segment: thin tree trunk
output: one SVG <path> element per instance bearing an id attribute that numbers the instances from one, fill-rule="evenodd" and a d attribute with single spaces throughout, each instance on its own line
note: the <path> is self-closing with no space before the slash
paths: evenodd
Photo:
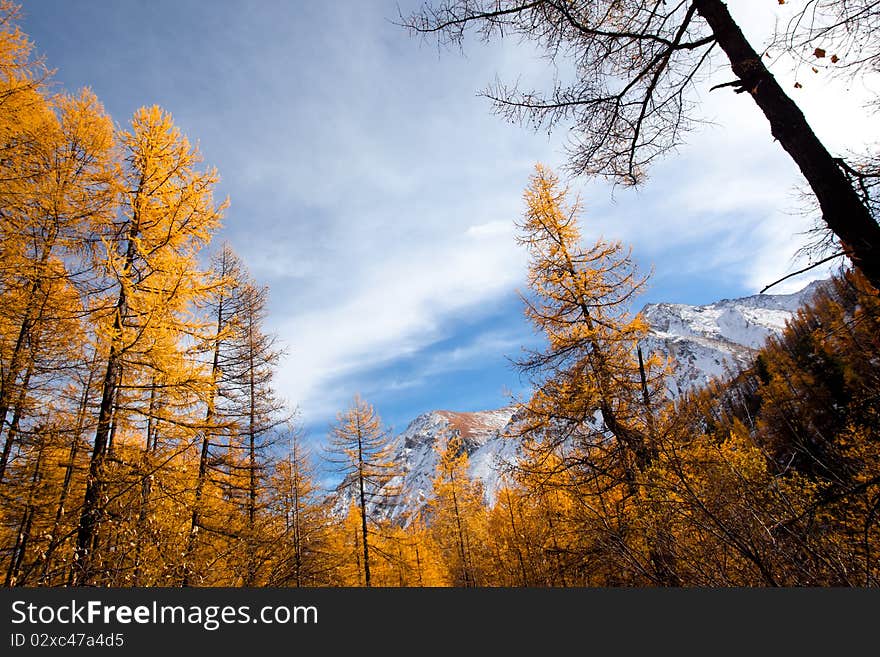
<path id="1" fill-rule="evenodd" d="M 13 415 L 0 458 L 0 484 L 3 481 L 10 453 L 17 436 L 22 412 L 26 399 L 27 388 L 33 372 L 33 361 L 29 365 L 24 377 L 18 399 L 14 407 Z"/>
<path id="2" fill-rule="evenodd" d="M 36 457 L 36 461 L 26 504 L 16 537 L 16 541 L 12 551 L 9 568 L 6 575 L 4 586 L 8 587 L 20 584 L 17 580 L 28 546 L 35 510 L 35 500 L 37 487 L 42 477 L 42 465 L 45 442 L 45 438 L 39 435 L 40 444 Z"/>
<path id="3" fill-rule="evenodd" d="M 650 443 L 648 449 L 652 459 L 656 457 L 656 434 L 653 414 L 648 387 L 641 346 L 637 344 L 637 353 L 643 403 L 645 408 L 647 429 L 648 429 L 648 436 Z"/>
<path id="4" fill-rule="evenodd" d="M 403 566 L 404 566 L 403 558 L 402 549 L 399 543 L 397 544 L 398 558 L 398 565 L 399 587 L 405 587 L 405 579 Z"/>
<path id="5" fill-rule="evenodd" d="M 567 588 L 567 582 L 565 576 L 565 572 L 562 563 L 561 551 L 558 542 L 555 528 L 552 517 L 552 511 L 547 503 L 545 496 L 542 494 L 542 500 L 544 504 L 548 526 L 550 532 L 555 559 L 556 573 L 559 578 L 563 588 Z"/>
<path id="6" fill-rule="evenodd" d="M 604 349 L 593 334 L 589 340 L 591 348 L 588 353 L 588 357 L 592 371 L 597 380 L 597 386 L 600 397 L 600 407 L 605 427 L 635 455 L 637 466 L 641 473 L 647 468 L 651 460 L 645 437 L 642 432 L 631 426 L 626 426 L 619 421 L 613 407 L 612 402 L 610 369 Z M 594 332 L 594 324 L 590 307 L 586 300 L 581 296 L 577 301 L 583 316 L 584 323 L 590 332 Z M 566 262 L 567 272 L 575 281 L 578 277 L 578 272 L 571 257 L 562 240 L 558 240 Z M 635 492 L 635 476 L 628 464 L 624 463 L 627 479 L 631 490 Z"/>
<path id="7" fill-rule="evenodd" d="M 9 358 L 9 366 L 5 375 L 0 380 L 0 431 L 8 413 L 15 380 L 19 375 L 23 366 L 22 360 L 25 354 L 25 346 L 34 325 L 42 311 L 34 316 L 37 311 L 37 294 L 40 290 L 42 279 L 42 271 L 48 262 L 57 236 L 57 228 L 53 226 L 36 267 L 35 277 L 31 285 L 25 311 L 13 351 Z M 2 471 L 6 464 L 4 459 L 0 473 L 0 481 L 2 481 Z M 27 389 L 27 383 L 23 383 L 23 388 Z M 41 303 L 45 307 L 46 299 Z M 4 454 L 8 453 L 4 448 Z"/>
<path id="8" fill-rule="evenodd" d="M 522 553 L 519 544 L 513 510 L 511 497 L 509 489 L 505 488 L 508 509 L 509 513 L 513 543 L 517 556 L 522 576 L 521 585 L 524 587 L 528 585 L 528 577 Z"/>
<path id="9" fill-rule="evenodd" d="M 671 533 L 662 526 L 657 528 L 657 537 L 649 537 L 649 558 L 654 568 L 655 575 L 662 586 L 681 586 L 681 581 L 676 572 L 676 559 L 671 547 L 674 539 Z M 657 456 L 657 439 L 647 383 L 641 346 L 637 345 L 637 352 L 642 393 L 645 410 L 649 441 L 648 451 L 653 461 Z"/>
<path id="10" fill-rule="evenodd" d="M 423 586 L 422 569 L 419 549 L 417 544 L 415 547 L 415 552 L 417 569 L 418 581 L 419 587 Z"/>
<path id="11" fill-rule="evenodd" d="M 113 459 L 115 439 L 118 427 L 119 397 L 119 391 L 121 384 L 123 374 L 121 364 L 120 364 L 116 391 L 114 395 L 111 419 L 110 430 L 108 436 L 106 448 L 106 452 L 109 458 Z"/>
<path id="12" fill-rule="evenodd" d="M 158 421 L 153 418 L 156 411 L 156 382 L 154 377 L 151 387 L 149 410 L 144 450 L 142 454 L 141 483 L 141 497 L 135 535 L 135 542 L 134 569 L 131 586 L 141 586 L 140 581 L 142 574 L 142 553 L 149 516 L 149 505 L 151 490 L 150 457 L 155 448 L 156 440 L 153 434 L 158 434 Z"/>
<path id="13" fill-rule="evenodd" d="M 474 574 L 471 570 L 471 556 L 470 556 L 472 552 L 470 542 L 470 534 L 465 530 L 464 534 L 465 546 L 466 561 L 468 569 L 468 574 L 470 578 L 471 584 L 472 587 L 476 587 L 477 583 L 476 578 Z"/>
<path id="14" fill-rule="evenodd" d="M 465 587 L 471 587 L 471 579 L 468 558 L 468 551 L 465 545 L 465 535 L 462 524 L 457 499 L 454 474 L 451 474 L 452 494 L 452 498 L 458 537 L 459 548 L 460 556 L 462 560 L 462 566 L 465 583 Z"/>
<path id="15" fill-rule="evenodd" d="M 293 514 L 294 552 L 295 580 L 297 588 L 302 586 L 301 572 L 302 570 L 302 539 L 300 521 L 301 523 L 299 504 L 299 487 L 298 464 L 296 472 L 292 468 L 292 462 L 288 456 L 288 462 L 291 469 L 290 471 L 293 478 Z M 296 448 L 294 444 L 294 456 L 293 463 L 298 463 L 296 456 Z"/>
<path id="16" fill-rule="evenodd" d="M 356 562 L 358 577 L 360 577 L 362 571 L 360 561 L 361 561 L 360 550 L 357 527 L 354 527 L 354 553 Z"/>
<path id="17" fill-rule="evenodd" d="M 75 428 L 72 436 L 68 458 L 65 468 L 65 474 L 53 524 L 50 546 L 47 551 L 41 573 L 40 584 L 45 586 L 48 571 L 50 567 L 53 554 L 62 542 L 59 534 L 63 517 L 66 512 L 65 507 L 70 490 L 76 458 L 78 454 L 80 440 L 84 426 L 90 396 L 99 354 L 95 349 L 87 378 L 80 401 Z"/>
<path id="18" fill-rule="evenodd" d="M 367 535 L 367 522 L 365 496 L 364 476 L 364 464 L 362 448 L 362 440 L 360 428 L 358 426 L 358 475 L 360 506 L 361 513 L 363 540 L 363 552 L 364 564 L 365 586 L 371 588 L 371 579 L 369 565 L 369 551 Z"/>
<path id="19" fill-rule="evenodd" d="M 210 440 L 208 425 L 209 417 L 206 422 L 200 454 L 199 467 L 191 517 L 190 530 L 187 539 L 187 543 L 183 557 L 183 575 L 181 584 L 184 588 L 192 584 L 192 573 L 191 562 L 195 550 L 198 532 L 201 521 L 201 499 L 203 495 L 204 483 L 206 477 Z"/>
<path id="20" fill-rule="evenodd" d="M 196 547 L 198 531 L 201 520 L 201 502 L 206 477 L 212 425 L 215 413 L 215 402 L 217 391 L 217 378 L 220 371 L 219 365 L 220 351 L 220 335 L 223 328 L 223 321 L 224 299 L 221 294 L 218 304 L 216 331 L 216 341 L 214 349 L 211 374 L 213 387 L 209 394 L 202 437 L 198 472 L 190 525 L 185 550 L 182 557 L 183 567 L 183 576 L 180 584 L 185 587 L 191 584 L 192 571 L 190 563 Z"/>
<path id="21" fill-rule="evenodd" d="M 248 342 L 249 373 L 249 425 L 248 429 L 249 445 L 249 482 L 248 517 L 247 586 L 253 586 L 256 579 L 256 562 L 255 527 L 257 486 L 256 475 L 256 448 L 255 444 L 256 436 L 256 411 L 253 330 L 253 317 L 249 316 Z"/>
<path id="22" fill-rule="evenodd" d="M 80 519 L 74 558 L 74 570 L 72 583 L 77 586 L 89 585 L 94 575 L 93 568 L 93 546 L 103 510 L 101 500 L 103 492 L 104 463 L 114 407 L 113 402 L 121 368 L 121 356 L 115 343 L 111 348 L 102 387 L 102 398 L 88 475 L 83 505 Z M 118 309 L 115 328 L 121 332 L 121 317 Z M 124 295 L 120 295 L 120 305 L 124 303 Z"/>
<path id="23" fill-rule="evenodd" d="M 0 428 L 4 425 L 11 405 L 10 399 L 15 381 L 20 372 L 24 350 L 24 344 L 30 331 L 31 317 L 32 310 L 30 302 L 26 310 L 26 315 L 22 322 L 10 360 L 6 374 L 0 382 Z M 32 294 L 36 292 L 39 284 L 33 283 Z"/>

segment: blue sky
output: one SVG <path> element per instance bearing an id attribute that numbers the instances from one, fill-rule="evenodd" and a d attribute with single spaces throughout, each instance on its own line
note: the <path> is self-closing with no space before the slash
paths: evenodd
<path id="1" fill-rule="evenodd" d="M 497 77 L 541 85 L 549 69 L 528 45 L 512 40 L 491 44 L 467 43 L 463 55 L 411 37 L 391 22 L 397 17 L 397 2 L 352 0 L 333 2 L 141 0 L 92 1 L 36 0 L 24 3 L 24 28 L 56 71 L 55 82 L 67 91 L 90 85 L 120 125 L 141 105 L 161 104 L 223 176 L 218 195 L 232 199 L 219 240 L 227 239 L 271 293 L 269 326 L 288 348 L 277 379 L 280 393 L 300 410 L 302 421 L 317 438 L 357 391 L 374 404 L 387 423 L 399 431 L 417 414 L 432 409 L 476 410 L 501 406 L 525 386 L 507 360 L 536 339 L 523 319 L 516 291 L 524 286 L 526 259 L 514 242 L 513 221 L 522 213 L 522 192 L 536 161 L 557 168 L 564 162 L 565 131 L 536 134 L 498 119 L 477 92 Z M 602 181 L 571 181 L 586 207 L 581 227 L 586 239 L 618 238 L 632 244 L 637 262 L 655 274 L 642 300 L 699 303 L 753 293 L 794 268 L 792 257 L 812 220 L 799 214 L 798 177 L 748 96 L 707 89 L 731 77 L 723 70 L 702 86 L 700 115 L 708 121 L 679 152 L 656 165 L 647 184 L 638 190 L 614 189 Z M 774 71 L 792 92 L 821 138 L 837 153 L 878 140 L 880 129 L 861 108 L 870 89 L 828 82 L 801 70 L 803 89 L 793 90 L 794 72 L 783 68 Z M 781 7 L 767 0 L 749 0 L 730 7 L 755 44 L 763 43 Z M 823 270 L 778 288 L 792 292 Z M 418 3 L 400 2 L 404 11 Z"/>

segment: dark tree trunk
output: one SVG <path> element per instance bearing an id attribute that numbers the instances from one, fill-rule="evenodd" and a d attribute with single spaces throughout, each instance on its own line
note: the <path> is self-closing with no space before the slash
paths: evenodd
<path id="1" fill-rule="evenodd" d="M 562 588 L 566 588 L 568 584 L 565 577 L 565 570 L 563 566 L 561 551 L 557 538 L 556 531 L 553 521 L 553 511 L 547 501 L 544 493 L 540 496 L 544 506 L 547 521 L 552 543 L 553 552 L 555 559 L 556 576 L 558 577 L 559 584 Z M 552 582 L 553 586 L 557 583 Z"/>
<path id="2" fill-rule="evenodd" d="M 357 527 L 354 527 L 354 554 L 356 561 L 358 576 L 360 576 L 361 569 L 360 560 L 361 562 L 360 552 L 360 548 L 358 536 L 358 532 Z"/>
<path id="3" fill-rule="evenodd" d="M 158 420 L 155 416 L 157 408 L 156 398 L 157 394 L 156 381 L 154 377 L 151 385 L 149 411 L 146 430 L 145 445 L 141 460 L 141 496 L 135 534 L 136 544 L 134 558 L 134 570 L 131 585 L 136 587 L 141 585 L 141 578 L 143 574 L 143 558 L 142 554 L 148 528 L 150 498 L 152 490 L 151 468 L 152 464 L 152 455 L 156 448 L 158 431 Z"/>
<path id="4" fill-rule="evenodd" d="M 37 487 L 42 477 L 42 469 L 45 440 L 44 436 L 34 436 L 40 443 L 36 457 L 36 461 L 31 482 L 31 486 L 16 537 L 16 541 L 11 554 L 9 566 L 4 585 L 7 587 L 19 585 L 18 579 L 31 536 L 31 530 L 36 509 Z"/>
<path id="5" fill-rule="evenodd" d="M 249 440 L 249 455 L 248 470 L 249 474 L 248 493 L 248 538 L 247 577 L 246 586 L 253 586 L 256 579 L 256 556 L 255 531 L 257 487 L 256 438 L 256 405 L 255 372 L 253 333 L 253 317 L 250 315 L 248 336 L 249 344 L 248 362 L 249 418 L 248 436 Z"/>
<path id="6" fill-rule="evenodd" d="M 358 432 L 358 451 L 359 469 L 358 473 L 359 493 L 359 498 L 361 513 L 363 541 L 363 548 L 365 587 L 371 587 L 371 578 L 369 566 L 369 551 L 367 533 L 367 523 L 364 478 L 364 465 L 362 445 L 362 440 L 359 427 Z"/>
<path id="7" fill-rule="evenodd" d="M 694 0 L 698 13 L 710 26 L 718 43 L 730 61 L 732 69 L 768 120 L 773 136 L 795 162 L 816 196 L 826 225 L 840 240 L 843 247 L 854 264 L 866 277 L 876 290 L 880 290 L 880 226 L 874 219 L 836 160 L 817 138 L 800 109 L 786 94 L 749 43 L 721 0 Z"/>
<path id="8" fill-rule="evenodd" d="M 522 553 L 517 538 L 519 534 L 516 527 L 512 504 L 512 500 L 509 489 L 505 489 L 511 528 L 512 543 L 515 549 L 521 573 L 521 586 L 525 587 L 528 586 L 528 577 Z"/>
<path id="9" fill-rule="evenodd" d="M 115 309 L 113 340 L 108 354 L 106 371 L 102 383 L 102 395 L 86 487 L 77 535 L 77 540 L 70 583 L 78 586 L 89 585 L 93 576 L 93 555 L 96 536 L 102 513 L 103 472 L 116 403 L 116 398 L 122 375 L 122 356 L 120 343 L 123 334 L 124 320 L 128 310 L 125 288 L 121 286 Z M 136 214 L 128 234 L 124 271 L 130 270 L 134 262 L 136 249 L 135 241 L 139 233 L 139 219 Z"/>
<path id="10" fill-rule="evenodd" d="M 300 510 L 299 481 L 298 470 L 299 466 L 295 457 L 293 462 L 288 457 L 288 464 L 291 469 L 290 472 L 293 477 L 293 523 L 294 545 L 295 580 L 297 588 L 302 586 L 302 542 Z M 294 473 L 292 462 L 297 463 L 297 471 Z M 296 451 L 293 456 L 296 457 Z"/>
<path id="11" fill-rule="evenodd" d="M 415 546 L 416 565 L 417 567 L 418 584 L 421 588 L 423 585 L 422 571 L 420 555 L 417 543 Z"/>
<path id="12" fill-rule="evenodd" d="M 33 371 L 33 363 L 30 363 L 23 379 L 22 385 L 17 402 L 14 408 L 13 415 L 0 458 L 0 484 L 3 481 L 11 449 L 19 432 L 19 428 L 21 417 L 26 401 L 27 390 Z M 2 417 L 5 417 L 7 409 Z"/>
<path id="13" fill-rule="evenodd" d="M 35 324 L 39 320 L 42 310 L 38 313 L 37 302 L 37 297 L 42 284 L 42 278 L 38 274 L 31 284 L 29 292 L 28 301 L 13 351 L 9 359 L 9 364 L 5 373 L 0 379 L 0 432 L 10 409 L 11 401 L 15 386 L 15 381 L 19 376 L 24 365 L 23 361 L 26 356 L 25 348 Z M 36 267 L 37 272 L 43 271 L 52 253 L 57 233 L 53 227 Z M 5 469 L 8 452 L 4 447 L 3 469 Z M 48 297 L 44 293 L 41 304 L 44 308 Z M 26 379 L 22 384 L 22 390 L 27 391 L 28 383 Z M 28 367 L 33 368 L 33 360 Z M 0 471 L 0 480 L 2 480 L 2 471 Z"/>
<path id="14" fill-rule="evenodd" d="M 95 350 L 89 369 L 88 377 L 84 386 L 80 401 L 75 428 L 72 437 L 67 462 L 65 466 L 65 473 L 53 523 L 50 545 L 46 553 L 41 574 L 40 585 L 47 585 L 49 573 L 54 552 L 61 544 L 67 540 L 68 535 L 60 536 L 61 525 L 66 509 L 67 500 L 70 492 L 75 464 L 79 450 L 81 437 L 86 417 L 94 379 L 94 373 L 98 363 L 99 353 Z"/>
<path id="15" fill-rule="evenodd" d="M 183 573 L 181 585 L 187 588 L 191 583 L 192 570 L 190 564 L 196 545 L 198 532 L 201 519 L 201 503 L 207 471 L 211 434 L 210 430 L 214 420 L 217 391 L 217 380 L 220 369 L 219 365 L 220 357 L 220 337 L 223 327 L 224 298 L 221 296 L 218 303 L 216 334 L 217 341 L 214 346 L 211 375 L 214 387 L 211 391 L 208 401 L 203 432 L 196 486 L 186 547 L 183 557 Z"/>
<path id="16" fill-rule="evenodd" d="M 209 410 L 206 421 L 201 448 L 197 481 L 186 548 L 183 557 L 183 574 L 181 585 L 186 587 L 191 585 L 192 575 L 191 561 L 195 551 L 198 532 L 201 522 L 201 500 L 204 490 L 204 483 L 206 478 L 210 441 L 210 435 L 207 423 L 211 421 L 211 414 Z"/>
<path id="17" fill-rule="evenodd" d="M 457 501 L 456 488 L 456 483 L 454 478 L 454 474 L 451 475 L 453 509 L 454 509 L 458 540 L 460 557 L 462 561 L 462 572 L 464 579 L 464 585 L 468 588 L 472 586 L 472 583 L 468 557 L 469 551 L 466 545 L 464 529 L 461 522 L 461 517 Z"/>
<path id="18" fill-rule="evenodd" d="M 93 544 L 102 513 L 103 472 L 114 406 L 115 393 L 118 385 L 121 366 L 121 357 L 115 344 L 109 354 L 102 390 L 102 397 L 93 449 L 91 456 L 84 500 L 78 529 L 76 548 L 74 558 L 72 584 L 76 586 L 90 585 L 93 575 Z M 116 328 L 121 331 L 121 317 L 117 313 Z"/>

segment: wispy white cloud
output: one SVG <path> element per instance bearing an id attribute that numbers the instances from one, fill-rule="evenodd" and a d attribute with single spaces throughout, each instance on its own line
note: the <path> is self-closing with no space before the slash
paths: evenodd
<path id="1" fill-rule="evenodd" d="M 453 373 L 466 373 L 480 370 L 489 363 L 494 365 L 499 360 L 518 357 L 523 345 L 524 335 L 519 331 L 499 331 L 491 329 L 462 344 L 422 356 L 414 375 L 406 376 L 391 375 L 382 380 L 373 380 L 373 388 L 387 394 L 394 394 L 419 388 L 428 385 L 438 376 Z"/>
<path id="2" fill-rule="evenodd" d="M 290 397 L 300 400 L 304 410 L 316 405 L 335 404 L 355 393 L 345 376 L 384 364 L 414 353 L 447 335 L 450 321 L 464 313 L 478 316 L 491 308 L 493 303 L 519 283 L 525 266 L 524 254 L 515 247 L 512 239 L 497 239 L 505 224 L 493 221 L 471 226 L 458 235 L 439 243 L 417 246 L 360 264 L 349 291 L 327 303 L 321 304 L 292 316 L 278 328 L 282 335 L 294 336 L 289 365 L 281 369 L 279 381 Z M 446 357 L 434 357 L 427 365 L 425 377 L 432 368 L 435 372 L 466 356 L 465 352 L 452 350 Z M 476 350 L 500 347 L 502 343 L 487 338 L 469 348 L 472 355 Z"/>
<path id="3" fill-rule="evenodd" d="M 516 357 L 523 344 L 523 336 L 521 332 L 491 330 L 477 336 L 471 341 L 433 355 L 427 359 L 421 374 L 427 377 L 443 373 L 473 369 L 478 369 L 487 357 L 496 358 L 500 355 Z"/>

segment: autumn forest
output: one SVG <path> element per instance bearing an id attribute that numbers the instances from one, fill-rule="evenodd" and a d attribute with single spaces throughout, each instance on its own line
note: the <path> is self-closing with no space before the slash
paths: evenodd
<path id="1" fill-rule="evenodd" d="M 5 586 L 336 587 L 877 586 L 880 582 L 880 312 L 875 169 L 834 162 L 815 137 L 806 140 L 783 114 L 790 109 L 765 73 L 732 64 L 741 86 L 763 109 L 779 143 L 803 171 L 822 219 L 823 255 L 849 257 L 781 333 L 755 352 L 747 366 L 673 398 L 666 389 L 675 361 L 642 348 L 650 327 L 634 301 L 649 282 L 625 243 L 584 239 L 589 218 L 573 188 L 549 167 L 537 164 L 525 185 L 516 238 L 529 257 L 522 309 L 543 344 L 515 363 L 533 393 L 518 401 L 510 435 L 520 456 L 505 472 L 505 485 L 489 500 L 468 473 L 468 452 L 452 430 L 438 444 L 432 494 L 423 509 L 391 519 L 384 512 L 403 473 L 392 457 L 392 436 L 370 401 L 355 397 L 324 436 L 307 435 L 274 384 L 284 347 L 266 326 L 270 293 L 231 246 L 216 239 L 229 204 L 217 195 L 219 176 L 165 108 L 148 105 L 129 117 L 110 117 L 92 90 L 61 91 L 19 23 L 19 6 L 0 0 L 0 557 L 0 576 Z M 575 2 L 499 3 L 509 10 L 493 13 L 494 2 L 444 2 L 400 22 L 412 32 L 454 42 L 472 22 L 488 40 L 498 24 L 559 46 L 594 64 L 620 55 L 629 63 L 616 74 L 634 81 L 615 101 L 558 96 L 554 108 L 531 97 L 496 97 L 508 119 L 585 122 L 590 143 L 568 163 L 577 175 L 617 176 L 632 185 L 658 152 L 660 137 L 680 124 L 686 72 L 670 70 L 685 55 L 701 66 L 700 49 L 716 42 L 728 55 L 740 46 L 719 1 L 695 0 L 668 10 L 680 23 L 645 23 L 642 3 L 597 2 L 609 11 L 598 18 Z M 320 485 L 329 462 L 343 481 L 335 492 Z M 712 36 L 693 35 L 688 23 L 701 18 Z M 624 95 L 638 89 L 650 101 L 640 105 Z"/>

